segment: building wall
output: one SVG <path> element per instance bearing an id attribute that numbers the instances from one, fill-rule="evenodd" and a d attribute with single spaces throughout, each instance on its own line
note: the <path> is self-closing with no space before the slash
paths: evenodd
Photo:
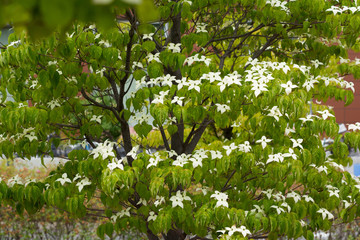
<path id="1" fill-rule="evenodd" d="M 344 102 L 338 102 L 333 99 L 327 101 L 326 104 L 334 107 L 335 116 L 338 123 L 350 124 L 351 123 L 360 122 L 360 80 L 355 80 L 353 76 L 347 76 L 344 80 L 354 82 L 355 91 L 354 96 L 354 100 L 350 105 L 346 107 L 344 106 Z M 360 58 L 360 53 L 356 53 L 352 51 L 349 51 L 348 55 L 350 60 L 355 60 L 355 58 Z"/>

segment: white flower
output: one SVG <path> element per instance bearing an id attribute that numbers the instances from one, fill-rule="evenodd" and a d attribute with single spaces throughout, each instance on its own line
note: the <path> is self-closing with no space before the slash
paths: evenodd
<path id="1" fill-rule="evenodd" d="M 206 33 L 209 32 L 205 29 L 207 25 L 206 23 L 198 23 L 196 26 L 196 33 L 200 33 L 202 32 Z"/>
<path id="2" fill-rule="evenodd" d="M 107 165 L 108 168 L 112 171 L 117 168 L 121 169 L 122 171 L 124 168 L 124 167 L 122 163 L 122 159 L 118 161 L 115 159 L 113 159 L 112 162 Z"/>
<path id="3" fill-rule="evenodd" d="M 137 201 L 137 205 L 141 205 L 141 204 L 145 206 L 147 206 L 147 202 L 146 199 L 140 198 L 138 202 Z"/>
<path id="4" fill-rule="evenodd" d="M 336 117 L 327 110 L 323 110 L 325 111 L 316 111 L 321 114 L 322 114 L 322 118 L 325 120 L 329 117 Z"/>
<path id="5" fill-rule="evenodd" d="M 331 214 L 328 210 L 324 208 L 321 208 L 316 212 L 322 214 L 323 221 L 325 218 L 332 219 L 334 218 L 333 214 Z"/>
<path id="6" fill-rule="evenodd" d="M 91 154 L 95 155 L 94 156 L 94 158 L 99 158 L 97 157 L 102 156 L 103 159 L 105 159 L 109 157 L 115 157 L 115 155 L 113 151 L 113 147 L 114 143 L 107 140 L 103 143 L 101 143 L 94 149 L 93 150 Z"/>
<path id="7" fill-rule="evenodd" d="M 156 198 L 154 199 L 156 199 L 154 203 L 155 207 L 157 207 L 163 203 L 165 203 L 165 198 L 161 196 L 156 196 Z"/>
<path id="8" fill-rule="evenodd" d="M 351 203 L 346 200 L 342 200 L 344 203 L 344 208 L 346 209 L 351 206 Z"/>
<path id="9" fill-rule="evenodd" d="M 90 120 L 90 121 L 94 121 L 100 124 L 101 124 L 101 118 L 104 116 L 100 115 L 99 116 L 93 115 L 91 119 Z"/>
<path id="10" fill-rule="evenodd" d="M 133 62 L 132 68 L 134 69 L 137 68 L 143 68 L 143 66 L 141 62 Z"/>
<path id="11" fill-rule="evenodd" d="M 199 166 L 202 167 L 202 158 L 198 157 L 192 157 L 189 159 L 192 163 L 194 169 L 195 168 Z"/>
<path id="12" fill-rule="evenodd" d="M 23 137 L 27 137 L 31 143 L 33 140 L 37 140 L 38 139 L 36 135 L 35 137 L 35 132 L 31 132 L 27 134 Z"/>
<path id="13" fill-rule="evenodd" d="M 355 131 L 360 130 L 360 122 L 356 122 L 355 124 L 349 124 L 348 128 L 349 132 L 350 130 Z"/>
<path id="14" fill-rule="evenodd" d="M 157 53 L 155 54 L 150 53 L 146 56 L 146 60 L 147 58 L 148 62 L 155 61 L 161 63 L 161 62 L 159 58 L 159 54 L 161 53 Z"/>
<path id="15" fill-rule="evenodd" d="M 81 178 L 81 176 L 78 172 L 74 178 L 73 177 L 73 182 L 77 181 L 76 180 Z"/>
<path id="16" fill-rule="evenodd" d="M 181 43 L 173 44 L 175 43 L 169 43 L 169 46 L 168 44 L 167 49 L 173 52 L 174 53 L 180 53 L 181 51 Z"/>
<path id="17" fill-rule="evenodd" d="M 247 141 L 243 142 L 245 143 L 239 145 L 238 147 L 239 151 L 241 151 L 247 153 L 251 151 L 252 147 L 251 147 L 249 142 Z"/>
<path id="18" fill-rule="evenodd" d="M 266 198 L 270 199 L 272 195 L 273 189 L 269 189 L 265 191 L 262 191 L 262 193 L 263 193 L 268 197 Z"/>
<path id="19" fill-rule="evenodd" d="M 149 160 L 149 164 L 147 165 L 147 169 L 151 167 L 152 166 L 157 166 L 157 165 L 161 160 L 162 162 L 162 160 L 158 152 L 157 152 L 155 153 L 154 153 L 152 157 Z"/>
<path id="20" fill-rule="evenodd" d="M 81 192 L 84 186 L 91 185 L 91 183 L 87 177 L 85 177 L 85 178 L 81 180 L 81 181 L 76 184 L 76 185 L 78 188 L 79 192 Z"/>
<path id="21" fill-rule="evenodd" d="M 286 153 L 282 155 L 285 157 L 292 157 L 295 161 L 297 158 L 297 156 L 292 148 L 289 148 L 289 153 Z"/>
<path id="22" fill-rule="evenodd" d="M 153 221 L 155 221 L 157 217 L 157 216 L 152 210 L 151 212 L 150 210 L 149 215 L 147 219 L 148 222 Z"/>
<path id="23" fill-rule="evenodd" d="M 314 83 L 318 83 L 318 81 L 313 79 L 312 79 L 305 81 L 305 83 L 301 86 L 307 89 L 306 90 L 309 92 L 313 87 L 314 89 Z"/>
<path id="24" fill-rule="evenodd" d="M 301 200 L 301 196 L 297 193 L 293 191 L 294 192 L 291 192 L 287 194 L 287 198 L 293 198 L 295 202 L 296 203 Z"/>
<path id="25" fill-rule="evenodd" d="M 188 90 L 194 89 L 198 92 L 200 93 L 200 89 L 201 91 L 200 87 L 201 81 L 199 80 L 188 80 L 187 86 L 188 84 Z"/>
<path id="26" fill-rule="evenodd" d="M 334 189 L 336 190 L 328 190 L 329 194 L 329 197 L 334 196 L 338 198 L 339 198 L 339 194 L 340 190 Z"/>
<path id="27" fill-rule="evenodd" d="M 268 91 L 266 87 L 268 86 L 264 83 L 259 83 L 255 81 L 254 80 L 252 86 L 251 90 L 253 90 L 255 95 L 255 97 L 256 97 L 262 93 L 262 92 L 267 91 Z"/>
<path id="28" fill-rule="evenodd" d="M 188 163 L 189 157 L 189 156 L 183 153 L 184 154 L 182 154 L 178 156 L 177 156 L 176 160 L 172 163 L 172 165 L 177 166 L 183 167 L 184 165 Z"/>
<path id="29" fill-rule="evenodd" d="M 307 118 L 299 118 L 300 121 L 301 119 L 303 123 L 307 122 L 307 121 L 311 122 L 315 121 L 311 118 L 315 115 L 310 115 L 310 114 L 305 117 Z"/>
<path id="30" fill-rule="evenodd" d="M 263 214 L 264 216 L 265 214 L 263 206 L 259 207 L 261 206 L 255 205 L 254 206 L 255 208 L 250 211 L 252 212 L 256 212 L 254 213 L 258 212 Z"/>
<path id="31" fill-rule="evenodd" d="M 172 200 L 172 206 L 173 208 L 177 206 L 181 207 L 181 208 L 185 207 L 183 205 L 183 201 L 186 200 L 191 201 L 191 198 L 187 196 L 186 195 L 186 191 L 182 192 L 184 193 L 182 195 L 180 190 L 179 189 L 174 197 L 173 195 L 170 199 L 171 202 Z"/>
<path id="32" fill-rule="evenodd" d="M 12 187 L 16 184 L 23 184 L 23 182 L 21 178 L 20 179 L 19 175 L 17 175 L 9 179 L 7 183 L 9 187 Z"/>
<path id="33" fill-rule="evenodd" d="M 326 11 L 334 12 L 332 13 L 335 15 L 338 13 L 342 13 L 342 9 L 339 8 L 339 7 L 332 5 L 331 8 L 327 9 Z"/>
<path id="34" fill-rule="evenodd" d="M 237 145 L 236 147 L 235 143 L 231 143 L 231 144 L 227 146 L 228 145 L 224 145 L 223 147 L 226 151 L 227 156 L 229 156 L 233 150 L 237 149 Z"/>
<path id="35" fill-rule="evenodd" d="M 217 111 L 221 113 L 222 114 L 227 111 L 230 111 L 230 107 L 228 105 L 224 104 L 217 104 L 219 103 L 215 104 L 217 107 Z"/>
<path id="36" fill-rule="evenodd" d="M 174 99 L 170 102 L 173 103 L 177 104 L 181 106 L 182 106 L 183 102 L 183 99 L 186 97 L 182 97 L 174 96 Z"/>
<path id="37" fill-rule="evenodd" d="M 314 204 L 314 202 L 313 198 L 307 195 L 303 195 L 302 197 L 304 198 L 306 202 L 313 202 Z"/>
<path id="38" fill-rule="evenodd" d="M 261 143 L 263 149 L 268 145 L 266 144 L 272 141 L 272 139 L 267 139 L 266 136 L 262 136 L 261 139 L 256 141 L 256 143 Z"/>
<path id="39" fill-rule="evenodd" d="M 71 180 L 67 177 L 67 173 L 63 173 L 65 174 L 62 174 L 62 177 L 57 179 L 56 181 L 58 181 L 62 184 L 60 185 L 64 185 L 66 182 L 71 183 Z"/>
<path id="40" fill-rule="evenodd" d="M 235 232 L 238 232 L 242 234 L 244 238 L 245 236 L 246 238 L 246 236 L 251 234 L 251 232 L 244 226 L 236 227 L 235 225 L 230 228 L 231 227 L 225 227 L 225 230 L 228 231 L 228 236 L 232 236 Z"/>
<path id="41" fill-rule="evenodd" d="M 299 148 L 303 149 L 303 146 L 301 144 L 303 141 L 303 139 L 290 139 L 293 143 L 293 148 L 299 147 Z"/>
<path id="42" fill-rule="evenodd" d="M 116 222 L 117 219 L 126 216 L 130 217 L 131 215 L 130 213 L 131 207 L 127 207 L 129 208 L 122 210 L 115 215 L 111 216 L 111 220 L 114 222 Z"/>
<path id="43" fill-rule="evenodd" d="M 288 96 L 292 91 L 292 89 L 299 87 L 297 85 L 293 85 L 291 81 L 289 81 L 285 84 L 281 84 L 281 87 L 285 88 L 285 91 Z"/>
<path id="44" fill-rule="evenodd" d="M 282 208 L 275 205 L 273 205 L 270 207 L 276 209 L 277 214 L 280 214 L 285 212 L 286 211 Z"/>
<path id="45" fill-rule="evenodd" d="M 266 163 L 267 164 L 271 163 L 272 162 L 283 162 L 284 158 L 282 154 L 281 153 L 277 153 L 277 154 L 270 155 L 268 156 L 269 158 Z"/>
<path id="46" fill-rule="evenodd" d="M 314 68 L 318 68 L 318 66 L 323 65 L 325 65 L 317 59 L 315 60 L 311 60 L 310 62 L 316 67 Z"/>
<path id="47" fill-rule="evenodd" d="M 218 201 L 217 202 L 215 208 L 222 206 L 229 208 L 227 207 L 229 207 L 227 202 L 228 196 L 226 193 L 218 192 L 220 191 L 214 191 L 216 192 L 209 197 L 214 198 Z"/>
<path id="48" fill-rule="evenodd" d="M 47 103 L 48 107 L 50 107 L 51 111 L 52 110 L 56 107 L 60 107 L 61 106 L 58 101 L 58 100 L 53 99 L 53 100 Z"/>
<path id="49" fill-rule="evenodd" d="M 168 95 L 169 91 L 169 90 L 165 91 L 160 91 L 158 95 L 156 94 L 155 93 L 155 97 L 153 101 L 151 102 L 155 104 L 159 103 L 163 104 L 164 98 Z"/>
<path id="50" fill-rule="evenodd" d="M 276 193 L 278 194 L 274 194 L 273 197 L 276 201 L 285 201 L 285 196 L 284 196 L 280 193 Z"/>
<path id="51" fill-rule="evenodd" d="M 100 43 L 99 44 L 103 45 L 105 48 L 108 48 L 112 46 L 108 41 L 102 40 L 98 42 Z"/>
<path id="52" fill-rule="evenodd" d="M 57 61 L 55 59 L 54 61 L 50 61 L 48 62 L 48 66 L 55 65 L 57 65 Z"/>
<path id="53" fill-rule="evenodd" d="M 319 167 L 315 167 L 318 171 L 319 172 L 325 172 L 327 175 L 327 167 L 325 166 L 321 166 Z"/>
<path id="54" fill-rule="evenodd" d="M 151 41 L 153 40 L 153 37 L 154 33 L 150 33 L 148 34 L 144 34 L 142 39 L 145 40 L 147 39 Z"/>
<path id="55" fill-rule="evenodd" d="M 214 159 L 221 159 L 223 157 L 221 152 L 220 151 L 210 150 L 211 158 Z"/>
<path id="56" fill-rule="evenodd" d="M 136 159 L 137 155 L 137 153 L 139 149 L 140 146 L 138 145 L 134 147 L 127 153 L 126 157 L 127 156 L 129 156 L 133 158 L 134 159 Z"/>
<path id="57" fill-rule="evenodd" d="M 167 86 L 171 87 L 174 81 L 176 81 L 176 77 L 174 76 L 170 76 L 172 75 L 168 74 L 165 76 L 160 77 L 156 80 L 162 84 L 162 86 L 168 85 Z"/>
<path id="58" fill-rule="evenodd" d="M 268 116 L 274 117 L 277 121 L 279 121 L 279 117 L 283 116 L 278 107 L 279 106 L 274 106 L 274 108 L 273 106 L 271 110 L 270 108 L 270 113 L 268 113 Z"/>
<path id="59" fill-rule="evenodd" d="M 291 207 L 285 202 L 284 202 L 280 205 L 283 207 L 287 208 L 288 212 L 292 211 L 291 210 Z"/>

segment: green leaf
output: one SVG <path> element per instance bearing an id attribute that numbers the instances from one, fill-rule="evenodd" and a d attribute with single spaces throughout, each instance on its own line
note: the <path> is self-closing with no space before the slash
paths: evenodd
<path id="1" fill-rule="evenodd" d="M 152 41 L 146 41 L 142 44 L 142 48 L 148 52 L 150 53 L 155 50 L 156 46 L 154 42 Z"/>
<path id="2" fill-rule="evenodd" d="M 40 3 L 40 10 L 42 15 L 44 19 L 44 23 L 50 28 L 54 28 L 58 26 L 63 26 L 69 23 L 73 16 L 74 12 L 74 6 L 72 1 L 64 0 L 55 0 L 49 1 L 45 0 L 41 0 Z"/>

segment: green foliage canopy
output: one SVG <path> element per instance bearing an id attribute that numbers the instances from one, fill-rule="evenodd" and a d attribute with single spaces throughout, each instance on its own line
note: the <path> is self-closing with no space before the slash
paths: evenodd
<path id="1" fill-rule="evenodd" d="M 16 153 L 22 157 L 51 154 L 51 144 L 58 146 L 61 140 L 81 141 L 92 146 L 94 151 L 75 150 L 70 153 L 67 163 L 58 167 L 44 182 L 25 182 L 17 177 L 0 181 L 0 203 L 14 206 L 20 214 L 24 211 L 35 213 L 44 206 L 54 206 L 76 217 L 97 214 L 110 220 L 98 228 L 99 238 L 130 227 L 145 233 L 149 239 L 164 239 L 255 238 L 275 239 L 280 236 L 313 238 L 313 231 L 328 230 L 334 223 L 351 221 L 360 214 L 360 180 L 342 169 L 352 161 L 348 156 L 348 145 L 359 150 L 359 124 L 351 125 L 342 142 L 333 112 L 325 105 L 313 103 L 311 110 L 308 101 L 334 98 L 349 104 L 353 101 L 353 85 L 341 77 L 348 74 L 359 76 L 358 61 L 347 60 L 347 50 L 351 48 L 357 50 L 359 45 L 358 35 L 360 23 L 356 2 L 319 0 L 279 1 L 185 0 L 155 2 L 160 15 L 157 23 L 150 24 L 139 21 L 141 11 L 131 8 L 122 8 L 121 21 L 113 21 L 111 30 L 103 32 L 91 24 L 78 21 L 64 37 L 59 32 L 42 41 L 30 41 L 26 34 L 9 37 L 9 45 L 1 49 L 0 61 L 2 102 L 0 108 L 0 152 L 10 158 Z M 156 131 L 163 141 L 163 147 L 152 153 L 148 151 L 147 138 Z M 320 141 L 324 134 L 335 139 L 327 154 Z M 100 198 L 102 209 L 91 209 L 87 204 L 92 198 Z M 48 139 L 48 134 L 66 134 L 66 139 Z M 7 92 L 13 95 L 15 102 L 6 102 Z M 123 147 L 126 156 L 121 155 L 117 145 Z M 130 135 L 131 124 L 138 135 Z M 26 106 L 29 100 L 33 107 Z"/>

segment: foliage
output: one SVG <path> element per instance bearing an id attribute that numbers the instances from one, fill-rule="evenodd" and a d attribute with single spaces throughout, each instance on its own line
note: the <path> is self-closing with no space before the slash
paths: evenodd
<path id="1" fill-rule="evenodd" d="M 65 214 L 54 208 L 43 208 L 36 214 L 30 215 L 25 212 L 21 216 L 16 214 L 15 210 L 10 207 L 2 207 L 0 210 L 1 219 L 0 226 L 0 233 L 1 239 L 92 239 L 96 238 L 96 228 L 106 221 L 104 219 L 100 219 L 96 216 L 91 216 L 81 219 L 73 219 L 69 214 Z M 50 171 L 54 169 L 54 166 L 48 166 L 47 169 L 43 167 L 36 169 L 30 169 L 15 160 L 15 162 L 9 166 L 6 166 L 4 160 L 0 166 L 1 177 L 6 181 L 17 174 L 21 179 L 35 179 L 36 181 L 40 181 L 44 180 Z M 121 237 L 130 237 L 133 239 L 144 239 L 139 234 L 129 231 L 127 232 L 123 232 L 119 235 L 113 234 L 113 239 L 122 239 Z M 100 206 L 95 200 L 93 206 Z"/>
<path id="2" fill-rule="evenodd" d="M 275 239 L 281 236 L 313 238 L 313 231 L 328 230 L 333 223 L 350 222 L 360 214 L 359 201 L 360 180 L 342 169 L 352 161 L 348 156 L 348 145 L 359 150 L 359 123 L 348 127 L 354 131 L 346 133 L 342 142 L 333 112 L 321 103 L 332 97 L 350 104 L 353 99 L 354 84 L 344 81 L 342 75 L 352 74 L 357 78 L 359 70 L 358 61 L 347 60 L 347 49 L 358 49 L 359 11 L 354 1 L 303 0 L 299 1 L 279 1 L 186 0 L 154 2 L 160 14 L 159 22 L 151 24 L 139 21 L 140 13 L 129 7 L 110 31 L 102 32 L 91 24 L 78 22 L 66 36 L 57 33 L 42 41 L 30 41 L 26 34 L 9 37 L 10 44 L 2 49 L 0 63 L 2 78 L 0 89 L 3 95 L 0 112 L 0 152 L 10 158 L 16 153 L 22 157 L 51 154 L 51 144 L 58 146 L 61 140 L 87 143 L 95 149 L 91 152 L 80 150 L 71 151 L 67 163 L 57 168 L 43 181 L 31 182 L 25 185 L 19 177 L 0 182 L 1 203 L 12 205 L 20 214 L 25 210 L 31 215 L 46 206 L 54 206 L 76 218 L 82 218 L 95 212 L 109 220 L 96 230 L 100 238 L 130 227 L 145 233 L 149 239 L 264 238 Z M 164 146 L 153 153 L 148 150 L 150 143 L 159 146 L 147 138 L 156 131 Z M 331 154 L 325 153 L 320 139 L 324 134 L 335 139 L 329 149 Z M 101 208 L 93 209 L 89 204 L 94 197 L 101 199 Z M 47 138 L 52 133 L 66 135 L 65 139 Z M 6 93 L 12 94 L 16 102 L 6 102 Z M 132 125 L 137 136 L 129 134 Z M 28 107 L 28 100 L 34 106 Z"/>
<path id="3" fill-rule="evenodd" d="M 0 12 L 0 27 L 9 24 L 16 26 L 16 31 L 20 32 L 25 29 L 33 39 L 38 39 L 47 36 L 57 30 L 63 33 L 71 27 L 73 23 L 77 21 L 94 22 L 104 29 L 108 29 L 112 26 L 113 20 L 117 15 L 125 14 L 124 9 L 131 6 L 135 8 L 139 13 L 143 13 L 141 19 L 143 21 L 150 21 L 156 19 L 158 14 L 151 0 L 54 0 L 50 1 L 42 0 L 2 0 L 0 3 L 1 7 Z"/>

